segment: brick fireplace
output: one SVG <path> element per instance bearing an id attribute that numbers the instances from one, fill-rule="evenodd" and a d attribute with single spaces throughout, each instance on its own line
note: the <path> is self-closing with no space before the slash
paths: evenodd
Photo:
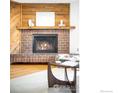
<path id="1" fill-rule="evenodd" d="M 64 53 L 69 53 L 69 44 L 70 42 L 69 38 L 70 34 L 70 29 L 74 29 L 76 27 L 74 26 L 70 26 L 70 3 L 53 3 L 33 4 L 35 3 L 29 4 L 27 2 L 27 4 L 11 2 L 11 26 L 10 24 L 11 28 L 11 52 L 10 56 L 11 60 L 11 63 L 21 62 L 25 63 L 32 62 L 30 63 L 42 62 L 40 63 L 47 62 L 55 62 L 55 57 L 57 54 Z M 47 25 L 41 26 L 37 26 L 36 23 L 37 23 L 36 18 L 37 18 L 36 13 L 38 12 L 54 12 L 55 14 L 55 25 L 53 26 L 45 26 Z M 57 46 L 56 44 L 55 44 L 52 45 L 51 41 L 48 40 L 48 42 L 44 41 L 43 42 L 38 40 L 38 42 L 35 47 L 33 45 L 34 41 L 36 43 L 34 40 L 34 35 L 57 35 Z M 28 22 L 30 18 L 33 21 L 34 25 L 35 26 L 29 27 Z M 63 21 L 65 26 L 59 26 L 59 25 L 62 19 Z M 55 46 L 55 45 L 56 45 L 56 49 Z"/>
<path id="2" fill-rule="evenodd" d="M 22 29 L 21 31 L 20 29 L 21 35 L 20 52 L 17 54 L 12 54 L 11 57 L 11 62 L 22 62 L 26 63 L 31 62 L 31 63 L 48 62 L 53 62 L 55 61 L 55 57 L 59 52 L 59 54 L 62 53 L 69 53 L 69 37 L 70 33 L 69 30 L 65 29 L 66 30 L 62 29 L 55 29 L 57 30 L 51 29 L 53 30 L 48 29 L 44 30 L 46 29 Z M 40 40 L 42 40 L 44 36 L 45 38 L 45 40 L 50 40 L 48 39 L 46 39 L 48 37 L 50 38 L 51 41 L 52 37 L 53 37 L 56 42 L 56 44 L 53 44 L 53 49 L 54 51 L 51 52 L 51 50 L 49 51 L 44 51 L 46 50 L 45 47 L 46 46 L 48 47 L 45 42 L 45 45 L 44 42 L 40 43 L 41 49 L 43 48 L 45 50 L 41 51 L 41 50 L 38 52 L 34 51 L 34 37 L 38 36 L 37 37 L 41 36 Z M 52 44 L 53 43 L 49 41 L 49 42 L 46 43 Z M 54 49 L 54 48 L 58 50 L 56 51 Z M 55 46 L 56 45 L 58 46 Z M 35 47 L 36 49 L 36 46 Z"/>

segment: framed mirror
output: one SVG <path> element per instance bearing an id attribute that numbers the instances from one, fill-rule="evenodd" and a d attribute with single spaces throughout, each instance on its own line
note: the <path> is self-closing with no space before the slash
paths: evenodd
<path id="1" fill-rule="evenodd" d="M 55 26 L 55 12 L 36 12 L 36 26 Z"/>

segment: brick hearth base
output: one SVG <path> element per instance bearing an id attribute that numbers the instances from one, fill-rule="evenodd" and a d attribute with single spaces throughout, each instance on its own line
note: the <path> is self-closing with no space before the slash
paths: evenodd
<path id="1" fill-rule="evenodd" d="M 55 56 L 57 55 L 53 54 L 41 54 L 43 55 L 39 54 L 33 54 L 35 55 L 31 54 L 33 55 L 29 54 L 11 54 L 10 59 L 11 59 L 11 63 L 17 63 L 15 62 L 22 63 L 42 63 L 51 62 L 55 62 Z"/>

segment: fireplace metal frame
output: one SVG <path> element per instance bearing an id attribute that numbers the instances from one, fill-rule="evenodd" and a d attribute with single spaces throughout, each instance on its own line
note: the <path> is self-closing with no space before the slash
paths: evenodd
<path id="1" fill-rule="evenodd" d="M 32 52 L 35 53 L 58 53 L 58 34 L 33 34 L 33 38 L 32 41 L 33 39 L 32 48 Z M 57 39 L 55 39 L 56 41 L 55 40 L 56 43 L 55 50 L 36 50 L 36 39 L 34 38 L 38 37 L 42 37 L 40 36 L 45 37 L 51 37 L 49 38 L 53 37 Z"/>

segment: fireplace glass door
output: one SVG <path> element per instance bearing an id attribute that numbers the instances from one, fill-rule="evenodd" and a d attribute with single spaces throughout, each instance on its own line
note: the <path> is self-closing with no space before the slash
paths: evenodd
<path id="1" fill-rule="evenodd" d="M 33 35 L 33 53 L 57 53 L 58 51 L 58 38 L 56 34 L 48 34 L 46 35 Z"/>

